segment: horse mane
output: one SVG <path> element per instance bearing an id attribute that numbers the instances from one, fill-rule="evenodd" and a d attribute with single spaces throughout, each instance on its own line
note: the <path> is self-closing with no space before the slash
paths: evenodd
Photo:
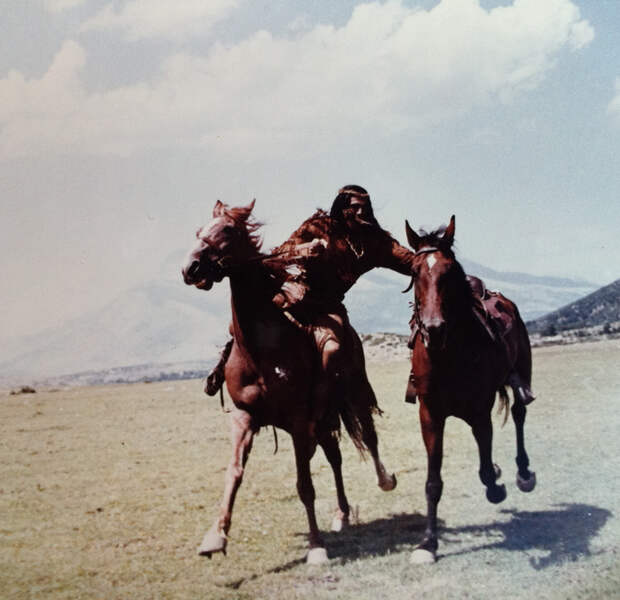
<path id="1" fill-rule="evenodd" d="M 421 239 L 419 245 L 420 248 L 429 247 L 438 249 L 447 257 L 453 261 L 453 265 L 448 275 L 453 282 L 459 297 L 458 299 L 464 303 L 464 308 L 472 309 L 475 303 L 475 299 L 473 291 L 466 278 L 466 274 L 462 266 L 456 258 L 452 245 L 448 246 L 443 242 L 443 237 L 448 226 L 442 226 L 435 230 L 427 233 L 423 228 L 417 233 Z"/>
<path id="2" fill-rule="evenodd" d="M 227 205 L 223 205 L 223 210 L 226 215 L 234 221 L 236 227 L 241 228 L 247 232 L 249 242 L 251 246 L 257 253 L 261 253 L 262 244 L 263 240 L 258 231 L 263 225 L 263 223 L 256 220 L 251 214 L 251 208 L 249 211 L 247 207 L 230 207 Z"/>

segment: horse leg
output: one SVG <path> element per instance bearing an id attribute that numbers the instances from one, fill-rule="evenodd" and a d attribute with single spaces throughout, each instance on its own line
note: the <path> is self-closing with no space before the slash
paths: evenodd
<path id="1" fill-rule="evenodd" d="M 536 484 L 536 478 L 535 473 L 529 470 L 529 459 L 525 449 L 524 440 L 524 424 L 527 410 L 525 404 L 516 397 L 511 410 L 516 431 L 516 439 L 517 451 L 516 462 L 518 469 L 516 480 L 517 485 L 520 490 L 524 492 L 529 492 L 533 490 Z"/>
<path id="2" fill-rule="evenodd" d="M 378 444 L 378 439 L 373 418 L 373 408 L 377 407 L 376 397 L 372 388 L 366 377 L 365 373 L 361 373 L 362 380 L 354 396 L 355 408 L 361 429 L 362 441 L 370 453 L 373 461 L 377 477 L 377 484 L 384 491 L 391 491 L 396 487 L 397 483 L 396 475 L 388 473 L 381 460 L 379 455 Z"/>
<path id="3" fill-rule="evenodd" d="M 233 452 L 227 470 L 225 478 L 225 488 L 219 515 L 210 530 L 206 533 L 198 550 L 199 555 L 210 557 L 212 553 L 219 552 L 226 554 L 227 536 L 231 523 L 232 510 L 236 495 L 242 480 L 245 465 L 252 447 L 253 438 L 255 431 L 250 414 L 235 408 L 231 414 L 231 437 Z"/>
<path id="4" fill-rule="evenodd" d="M 327 432 L 319 438 L 319 442 L 332 469 L 334 477 L 338 502 L 338 509 L 332 521 L 331 530 L 335 532 L 339 532 L 349 524 L 349 519 L 350 509 L 345 492 L 341 467 L 342 463 L 342 459 L 337 437 L 331 432 Z"/>
<path id="5" fill-rule="evenodd" d="M 389 475 L 379 457 L 377 437 L 372 415 L 373 408 L 377 406 L 376 398 L 365 373 L 363 348 L 355 331 L 351 328 L 345 333 L 337 331 L 332 331 L 329 337 L 325 337 L 325 333 L 321 333 L 320 342 L 323 374 L 326 384 L 322 387 L 328 389 L 330 397 L 341 397 L 341 401 L 345 406 L 349 406 L 355 414 L 348 419 L 346 413 L 341 415 L 349 434 L 356 438 L 360 435 L 363 443 L 370 453 L 374 464 L 379 486 L 383 491 L 390 491 L 396 487 L 396 479 L 394 475 Z M 352 360 L 355 366 L 353 369 L 343 364 L 344 359 L 339 338 L 348 335 L 346 345 L 351 348 Z M 355 421 L 359 422 L 359 432 Z M 324 332 L 327 327 L 323 326 Z"/>
<path id="6" fill-rule="evenodd" d="M 430 563 L 435 562 L 438 545 L 437 526 L 437 508 L 442 494 L 443 484 L 441 477 L 441 470 L 443 454 L 443 437 L 445 421 L 445 417 L 433 418 L 428 410 L 423 399 L 420 403 L 420 418 L 422 435 L 427 454 L 427 477 L 425 489 L 427 504 L 427 525 L 422 543 L 418 545 L 411 555 L 411 562 L 415 564 Z"/>
<path id="7" fill-rule="evenodd" d="M 293 440 L 297 470 L 297 486 L 298 494 L 306 510 L 309 527 L 309 551 L 307 557 L 307 564 L 319 564 L 328 561 L 327 553 L 317 524 L 314 504 L 315 498 L 315 492 L 311 477 L 310 462 L 315 450 L 315 441 L 306 430 L 298 430 L 293 433 Z"/>
<path id="8" fill-rule="evenodd" d="M 345 494 L 341 468 L 342 459 L 337 438 L 334 433 L 339 427 L 339 418 L 338 413 L 334 408 L 334 403 L 329 400 L 334 397 L 342 396 L 347 392 L 344 388 L 343 374 L 339 364 L 340 344 L 337 339 L 329 337 L 321 340 L 321 365 L 322 369 L 319 375 L 315 397 L 313 418 L 318 420 L 323 416 L 326 429 L 320 436 L 318 440 L 331 467 L 334 475 L 338 501 L 338 510 L 332 522 L 332 531 L 340 531 L 348 525 L 350 508 Z M 323 414 L 327 409 L 327 415 Z"/>
<path id="9" fill-rule="evenodd" d="M 319 381 L 319 388 L 323 393 L 325 398 L 340 398 L 340 402 L 345 408 L 340 415 L 349 434 L 357 447 L 365 446 L 371 454 L 378 480 L 378 486 L 386 492 L 395 488 L 397 483 L 394 475 L 389 475 L 379 457 L 377 437 L 372 414 L 377 405 L 376 398 L 366 376 L 363 349 L 361 342 L 355 331 L 341 315 L 334 314 L 327 317 L 315 331 L 315 339 L 321 354 L 322 375 Z M 347 365 L 343 354 L 343 345 L 347 350 Z M 324 406 L 317 402 L 317 406 Z"/>
<path id="10" fill-rule="evenodd" d="M 374 392 L 366 379 L 359 388 L 357 392 L 353 394 L 354 400 L 354 408 L 360 429 L 362 443 L 368 450 L 373 461 L 375 470 L 377 477 L 377 485 L 384 491 L 391 491 L 396 487 L 397 483 L 396 475 L 388 473 L 380 458 L 378 447 L 378 439 L 373 418 L 372 411 L 376 404 Z"/>
<path id="11" fill-rule="evenodd" d="M 493 464 L 492 459 L 492 440 L 493 432 L 491 418 L 489 414 L 473 423 L 472 428 L 479 449 L 480 465 L 479 476 L 482 483 L 486 486 L 487 490 L 486 495 L 488 500 L 493 503 L 498 503 L 503 501 L 506 497 L 506 489 L 504 484 L 500 485 L 496 485 L 496 480 L 500 477 L 501 472 L 498 466 Z"/>

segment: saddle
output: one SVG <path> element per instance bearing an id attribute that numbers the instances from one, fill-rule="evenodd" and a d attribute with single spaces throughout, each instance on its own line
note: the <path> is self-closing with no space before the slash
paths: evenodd
<path id="1" fill-rule="evenodd" d="M 499 346 L 502 350 L 507 351 L 505 337 L 510 332 L 514 325 L 516 317 L 513 304 L 500 293 L 489 290 L 481 279 L 467 274 L 466 278 L 472 290 L 474 300 L 473 313 L 484 331 L 495 344 Z M 416 376 L 412 371 L 409 376 L 405 398 L 405 402 L 416 404 L 417 392 Z M 408 342 L 408 348 L 413 349 L 417 335 L 420 331 L 415 312 L 409 323 L 411 332 Z"/>
<path id="2" fill-rule="evenodd" d="M 467 274 L 466 278 L 472 290 L 474 299 L 473 312 L 481 326 L 493 342 L 500 343 L 511 330 L 515 321 L 515 317 L 511 302 L 504 297 L 501 293 L 489 290 L 481 279 Z M 414 315 L 410 321 L 411 334 L 408 341 L 408 348 L 413 349 L 416 337 L 420 330 Z"/>

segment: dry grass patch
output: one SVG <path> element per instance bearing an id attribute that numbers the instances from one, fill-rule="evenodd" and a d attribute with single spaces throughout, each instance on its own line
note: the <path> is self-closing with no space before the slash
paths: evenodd
<path id="1" fill-rule="evenodd" d="M 526 442 L 540 485 L 530 496 L 519 493 L 514 484 L 514 434 L 511 424 L 495 432 L 495 459 L 502 467 L 510 496 L 499 507 L 488 504 L 477 476 L 477 449 L 466 425 L 450 419 L 446 432 L 443 497 L 438 510 L 442 523 L 438 564 L 431 567 L 410 567 L 408 557 L 423 530 L 425 459 L 415 407 L 403 403 L 408 364 L 399 362 L 370 365 L 370 376 L 386 415 L 377 421 L 385 465 L 400 479 L 396 490 L 387 494 L 377 488 L 371 461 L 362 463 L 349 440 L 342 440 L 345 481 L 350 502 L 359 514 L 359 522 L 341 535 L 326 533 L 330 564 L 319 568 L 304 565 L 306 523 L 304 510 L 296 495 L 294 460 L 289 437 L 281 431 L 277 456 L 270 430 L 263 430 L 256 440 L 235 508 L 228 557 L 200 558 L 194 552 L 217 512 L 229 450 L 227 418 L 214 400 L 204 397 L 198 380 L 96 387 L 4 397 L 0 401 L 0 532 L 0 589 L 2 598 L 401 598 L 433 593 L 433 597 L 604 597 L 620 590 L 618 500 L 620 496 L 617 398 L 620 391 L 619 344 L 605 341 L 598 344 L 536 349 L 534 388 L 539 397 L 528 412 Z M 336 502 L 330 469 L 319 450 L 313 462 L 319 524 L 327 530 Z"/>

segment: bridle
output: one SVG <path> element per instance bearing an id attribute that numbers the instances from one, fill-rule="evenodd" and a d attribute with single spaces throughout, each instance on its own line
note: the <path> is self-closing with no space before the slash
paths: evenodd
<path id="1" fill-rule="evenodd" d="M 422 254 L 426 254 L 433 253 L 439 251 L 438 247 L 431 246 L 427 246 L 413 252 L 414 256 L 417 256 Z M 406 289 L 400 293 L 405 293 L 409 292 L 412 288 L 414 284 L 415 280 L 415 273 L 413 273 L 409 284 Z"/>
<path id="2" fill-rule="evenodd" d="M 431 253 L 439 251 L 439 248 L 434 246 L 426 246 L 414 252 L 414 255 L 417 256 L 417 255 Z"/>
<path id="3" fill-rule="evenodd" d="M 424 345 L 428 347 L 430 336 L 427 328 L 422 321 L 420 317 L 419 305 L 419 301 L 418 297 L 414 295 L 413 310 L 413 314 L 409 324 L 412 330 L 416 327 L 418 332 L 421 334 Z M 426 246 L 419 249 L 414 252 L 414 256 L 433 253 L 439 251 L 439 248 L 434 246 Z M 415 281 L 415 272 L 411 278 L 409 286 L 401 293 L 405 293 L 411 290 Z"/>

